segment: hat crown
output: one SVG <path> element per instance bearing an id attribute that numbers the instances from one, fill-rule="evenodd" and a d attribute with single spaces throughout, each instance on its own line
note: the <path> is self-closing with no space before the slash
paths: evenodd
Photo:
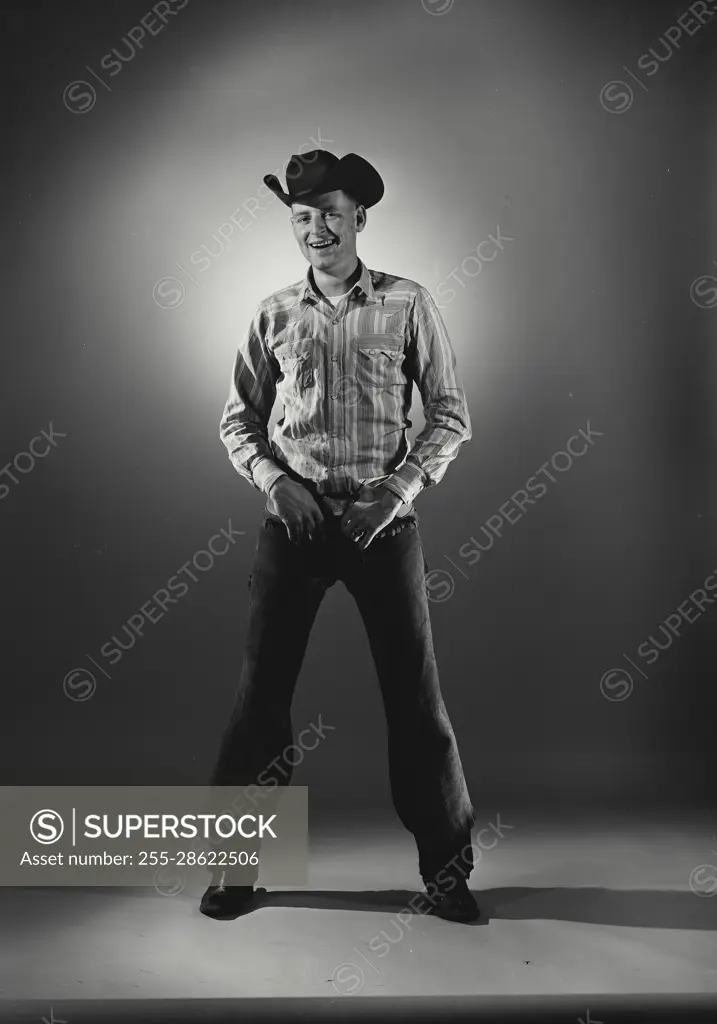
<path id="1" fill-rule="evenodd" d="M 294 154 L 288 162 L 286 170 L 287 190 L 290 195 L 306 194 L 319 187 L 326 176 L 336 165 L 339 161 L 338 157 L 328 151 L 322 150 L 314 150 L 300 155 Z"/>

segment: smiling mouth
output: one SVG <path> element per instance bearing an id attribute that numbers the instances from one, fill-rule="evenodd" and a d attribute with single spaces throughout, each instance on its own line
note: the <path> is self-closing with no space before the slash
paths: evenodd
<path id="1" fill-rule="evenodd" d="M 320 251 L 325 250 L 335 245 L 337 243 L 333 240 L 326 240 L 316 243 L 309 243 L 310 247 L 316 250 Z"/>

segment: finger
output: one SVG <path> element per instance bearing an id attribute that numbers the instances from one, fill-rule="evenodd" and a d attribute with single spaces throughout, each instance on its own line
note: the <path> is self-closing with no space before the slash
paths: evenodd
<path id="1" fill-rule="evenodd" d="M 373 530 L 366 530 L 358 544 L 359 550 L 363 551 L 366 550 L 379 531 L 377 528 Z"/>
<path id="2" fill-rule="evenodd" d="M 343 522 L 344 533 L 351 539 L 358 530 L 359 532 L 365 528 L 364 524 L 359 513 L 354 509 Z"/>
<path id="3" fill-rule="evenodd" d="M 358 545 L 366 536 L 370 528 L 359 522 L 355 526 L 350 536 L 352 541 Z"/>
<path id="4" fill-rule="evenodd" d="M 299 523 L 299 538 L 303 541 L 309 541 L 312 539 L 313 527 L 313 519 L 311 515 L 304 514 Z"/>
<path id="5" fill-rule="evenodd" d="M 297 525 L 297 533 L 299 541 L 305 541 L 310 536 L 309 525 L 309 520 L 304 512 L 301 512 L 298 518 Z"/>
<path id="6" fill-rule="evenodd" d="M 293 518 L 287 520 L 287 530 L 289 534 L 289 538 L 292 543 L 297 543 L 299 536 L 298 526 L 297 521 Z"/>

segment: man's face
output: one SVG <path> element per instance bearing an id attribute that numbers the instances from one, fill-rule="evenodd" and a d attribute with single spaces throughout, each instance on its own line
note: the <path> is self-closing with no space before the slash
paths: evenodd
<path id="1" fill-rule="evenodd" d="M 356 236 L 364 227 L 366 220 L 365 208 L 358 205 L 342 191 L 338 190 L 317 197 L 306 205 L 297 202 L 292 205 L 292 224 L 294 235 L 304 256 L 315 269 L 339 278 L 353 270 L 356 258 Z"/>

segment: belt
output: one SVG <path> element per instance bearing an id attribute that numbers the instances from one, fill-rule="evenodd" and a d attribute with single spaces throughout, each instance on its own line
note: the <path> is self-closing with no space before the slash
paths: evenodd
<path id="1" fill-rule="evenodd" d="M 342 515 L 350 505 L 353 499 L 351 495 L 338 497 L 321 495 L 321 499 L 325 506 L 330 510 L 333 515 L 338 516 Z M 403 503 L 398 509 L 396 513 L 396 518 L 401 518 L 415 512 L 413 505 Z M 271 501 L 268 501 L 266 509 L 269 512 L 273 511 L 269 507 Z"/>

